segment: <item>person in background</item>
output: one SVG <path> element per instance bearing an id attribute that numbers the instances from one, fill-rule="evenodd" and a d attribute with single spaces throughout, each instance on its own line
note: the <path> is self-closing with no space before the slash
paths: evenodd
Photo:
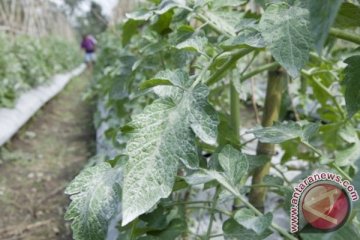
<path id="1" fill-rule="evenodd" d="M 81 47 L 85 52 L 85 55 L 84 60 L 87 65 L 88 68 L 92 68 L 93 64 L 95 63 L 96 57 L 95 53 L 96 49 L 96 45 L 97 43 L 96 39 L 92 36 L 88 34 L 86 35 L 84 35 L 82 40 Z"/>

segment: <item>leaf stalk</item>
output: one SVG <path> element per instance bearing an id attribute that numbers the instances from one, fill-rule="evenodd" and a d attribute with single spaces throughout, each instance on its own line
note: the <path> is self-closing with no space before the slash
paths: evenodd
<path id="1" fill-rule="evenodd" d="M 216 190 L 213 199 L 212 206 L 210 212 L 210 218 L 208 227 L 207 232 L 205 239 L 209 240 L 210 238 L 212 227 L 214 219 L 215 215 L 214 217 L 216 207 L 220 192 L 220 186 L 219 184 L 216 188 Z"/>
<path id="2" fill-rule="evenodd" d="M 355 34 L 353 34 L 343 30 L 335 28 L 331 28 L 329 32 L 330 35 L 335 37 L 341 39 L 360 45 L 360 36 Z"/>

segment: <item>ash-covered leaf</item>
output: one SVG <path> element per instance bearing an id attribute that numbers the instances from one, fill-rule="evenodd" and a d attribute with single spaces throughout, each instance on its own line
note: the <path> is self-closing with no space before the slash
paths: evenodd
<path id="1" fill-rule="evenodd" d="M 242 0 L 220 0 L 222 1 L 216 0 L 210 0 L 212 9 L 217 9 L 229 7 L 238 7 L 246 3 L 248 1 Z"/>
<path id="2" fill-rule="evenodd" d="M 120 209 L 121 193 L 120 184 L 122 180 L 122 172 L 120 168 L 112 168 L 109 163 L 101 163 L 93 167 L 89 167 L 83 170 L 70 184 L 66 189 L 65 193 L 71 196 L 72 201 L 66 213 L 65 218 L 67 220 L 72 220 L 73 237 L 77 240 L 103 240 L 106 236 L 110 220 L 116 215 L 120 214 Z"/>
<path id="3" fill-rule="evenodd" d="M 202 172 L 206 174 L 214 180 L 215 180 L 223 186 L 223 187 L 236 196 L 240 194 L 238 190 L 229 178 L 229 177 L 224 174 L 224 173 L 213 170 L 211 170 L 201 169 Z"/>
<path id="4" fill-rule="evenodd" d="M 145 81 L 140 84 L 140 89 L 145 89 L 160 85 L 171 85 L 176 86 L 181 88 L 185 88 L 190 87 L 191 83 L 186 72 L 182 70 L 178 69 L 174 71 L 169 70 L 165 70 L 158 73 L 151 79 Z"/>
<path id="5" fill-rule="evenodd" d="M 144 10 L 137 10 L 139 11 L 135 11 L 130 13 L 126 13 L 126 17 L 129 19 L 140 21 L 147 21 L 153 14 L 153 12 L 152 11 Z"/>
<path id="6" fill-rule="evenodd" d="M 290 122 L 282 122 L 284 123 L 275 122 L 273 126 L 255 129 L 248 131 L 249 133 L 253 133 L 261 142 L 268 143 L 273 143 L 275 144 L 284 142 L 293 139 L 299 139 L 304 142 L 308 142 L 311 137 L 317 132 L 319 128 L 319 124 L 315 123 L 310 123 L 303 125 L 296 122 L 288 121 Z"/>
<path id="7" fill-rule="evenodd" d="M 184 0 L 163 0 L 159 5 L 158 7 L 154 12 L 159 15 L 161 15 L 174 8 L 179 7 L 181 8 L 182 7 L 186 6 L 186 1 Z"/>
<path id="8" fill-rule="evenodd" d="M 255 214 L 250 209 L 244 208 L 239 210 L 235 213 L 234 218 L 239 224 L 248 229 L 252 230 L 258 234 L 262 234 L 271 224 L 272 220 L 272 214 L 270 213 L 266 213 L 265 215 L 259 216 L 255 216 Z"/>
<path id="9" fill-rule="evenodd" d="M 188 184 L 193 185 L 203 184 L 213 180 L 213 177 L 210 176 L 206 173 L 202 171 L 198 171 L 190 175 L 185 177 L 185 180 Z"/>
<path id="10" fill-rule="evenodd" d="M 208 11 L 206 12 L 206 16 L 209 20 L 209 21 L 225 32 L 230 36 L 235 36 L 235 23 L 231 22 L 235 20 L 236 22 L 236 16 L 233 15 L 233 13 L 226 11 L 227 12 L 221 11 Z M 240 16 L 238 15 L 240 14 L 236 13 L 237 16 Z"/>
<path id="11" fill-rule="evenodd" d="M 265 175 L 263 179 L 263 182 L 266 184 L 273 185 L 277 185 L 282 186 L 284 182 L 284 181 L 281 177 L 272 175 Z"/>
<path id="12" fill-rule="evenodd" d="M 193 38 L 190 38 L 176 45 L 176 48 L 179 49 L 185 49 L 190 51 L 194 51 L 200 53 L 204 53 L 207 42 L 207 38 L 197 36 Z"/>
<path id="13" fill-rule="evenodd" d="M 126 148 L 129 159 L 125 173 L 123 196 L 123 220 L 122 224 L 125 225 L 150 209 L 162 198 L 168 197 L 172 190 L 179 163 L 180 161 L 186 166 L 193 169 L 198 168 L 198 153 L 195 140 L 196 136 L 206 143 L 212 145 L 216 144 L 218 120 L 215 111 L 207 102 L 208 90 L 206 86 L 202 85 L 198 85 L 193 88 L 184 89 L 181 96 L 175 99 L 169 98 L 162 98 L 155 101 L 144 109 L 143 113 L 134 116 L 130 124 L 132 131 Z M 182 79 L 174 78 L 168 71 L 166 74 L 172 83 L 182 84 Z"/>
<path id="14" fill-rule="evenodd" d="M 231 146 L 230 145 L 226 145 L 221 151 L 218 156 L 219 162 L 225 173 L 231 182 L 235 185 L 240 182 L 241 178 L 245 175 L 248 169 L 249 165 L 245 155 Z"/>
<path id="15" fill-rule="evenodd" d="M 357 141 L 357 142 L 350 144 L 350 146 L 345 149 L 341 150 L 335 152 L 335 161 L 337 165 L 341 167 L 344 166 L 348 166 L 354 163 L 355 162 L 360 160 L 360 141 Z"/>
<path id="16" fill-rule="evenodd" d="M 300 71 L 307 62 L 308 62 L 312 41 L 309 29 L 309 10 L 295 6 L 290 7 L 284 3 L 280 3 L 278 4 L 272 4 L 267 8 L 260 21 L 259 25 L 259 29 L 264 39 L 266 44 L 276 61 L 282 65 L 292 77 L 298 77 Z"/>
<path id="17" fill-rule="evenodd" d="M 255 169 L 264 165 L 268 162 L 270 161 L 270 160 L 269 156 L 263 155 L 246 155 L 246 157 L 248 161 L 249 165 L 248 172 L 250 173 L 254 171 Z"/>
<path id="18" fill-rule="evenodd" d="M 236 48 L 249 46 L 257 48 L 262 48 L 266 46 L 264 39 L 261 34 L 258 30 L 254 28 L 248 27 L 249 28 L 245 28 L 239 32 L 237 36 L 229 38 L 229 39 L 222 43 L 223 48 L 233 48 L 238 47 Z"/>
<path id="19" fill-rule="evenodd" d="M 351 165 L 360 160 L 360 141 L 358 137 L 356 129 L 350 124 L 346 124 L 346 125 L 340 127 L 338 134 L 341 138 L 343 140 L 347 143 L 347 147 L 341 150 L 339 150 L 335 151 L 335 161 L 337 165 L 341 167 L 343 166 L 347 166 Z"/>

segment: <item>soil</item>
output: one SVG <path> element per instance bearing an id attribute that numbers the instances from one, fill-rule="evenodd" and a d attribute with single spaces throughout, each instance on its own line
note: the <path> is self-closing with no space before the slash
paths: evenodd
<path id="1" fill-rule="evenodd" d="M 71 234 L 70 223 L 64 221 L 63 217 L 70 199 L 63 193 L 66 186 L 82 169 L 89 157 L 93 155 L 94 143 L 94 131 L 92 123 L 92 112 L 93 106 L 88 102 L 82 100 L 82 94 L 87 89 L 91 75 L 87 72 L 71 81 L 61 93 L 42 108 L 19 132 L 7 145 L 0 150 L 0 240 L 16 240 L 20 239 L 33 240 L 72 239 Z"/>

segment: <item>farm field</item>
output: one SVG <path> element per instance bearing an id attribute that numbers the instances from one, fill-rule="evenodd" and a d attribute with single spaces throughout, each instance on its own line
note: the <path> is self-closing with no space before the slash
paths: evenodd
<path id="1" fill-rule="evenodd" d="M 1 217 L 0 224 L 0 239 L 71 239 L 71 233 L 69 225 L 62 220 L 68 200 L 63 193 L 66 186 L 83 167 L 90 156 L 94 155 L 94 131 L 92 125 L 92 106 L 82 101 L 77 92 L 83 91 L 89 83 L 85 74 L 70 82 L 63 92 L 40 110 L 27 125 L 23 127 L 10 143 L 1 152 L 0 183 L 1 188 L 0 203 L 1 207 L 0 212 Z"/>

